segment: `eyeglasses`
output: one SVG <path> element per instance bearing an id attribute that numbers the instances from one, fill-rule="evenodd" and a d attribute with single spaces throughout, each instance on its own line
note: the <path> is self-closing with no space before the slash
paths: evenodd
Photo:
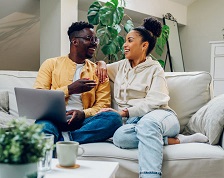
<path id="1" fill-rule="evenodd" d="M 99 39 L 97 37 L 93 36 L 81 37 L 78 36 L 74 38 L 81 38 L 91 42 L 91 43 L 95 43 L 99 44 Z"/>

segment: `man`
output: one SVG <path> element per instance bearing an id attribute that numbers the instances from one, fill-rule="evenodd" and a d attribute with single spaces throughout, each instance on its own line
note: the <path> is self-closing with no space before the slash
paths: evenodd
<path id="1" fill-rule="evenodd" d="M 105 83 L 100 83 L 98 78 L 95 73 L 96 64 L 87 59 L 91 59 L 97 47 L 98 41 L 93 28 L 93 25 L 85 22 L 76 22 L 71 25 L 68 30 L 68 34 L 70 42 L 70 53 L 66 56 L 59 57 L 48 59 L 43 63 L 39 70 L 37 78 L 34 87 L 38 89 L 59 90 L 63 91 L 65 95 L 67 115 L 71 117 L 66 125 L 60 127 L 47 120 L 39 120 L 35 122 L 38 124 L 44 124 L 43 132 L 54 134 L 56 142 L 60 140 L 67 139 L 64 131 L 68 131 L 69 139 L 79 142 L 80 144 L 94 142 L 104 141 L 112 136 L 116 129 L 122 125 L 121 117 L 116 112 L 107 112 L 97 113 L 101 108 L 105 108 L 110 106 L 111 101 L 109 81 L 108 78 Z"/>

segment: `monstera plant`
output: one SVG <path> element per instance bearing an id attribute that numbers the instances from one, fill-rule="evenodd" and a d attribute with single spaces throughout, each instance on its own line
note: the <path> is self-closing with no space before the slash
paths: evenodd
<path id="1" fill-rule="evenodd" d="M 157 42 L 155 46 L 155 50 L 156 54 L 160 57 L 159 59 L 155 57 L 151 54 L 151 56 L 153 59 L 158 61 L 161 65 L 163 67 L 165 66 L 165 62 L 164 61 L 161 57 L 164 51 L 164 48 L 167 42 L 169 35 L 169 26 L 165 25 L 163 25 L 162 30 L 162 32 L 159 38 L 157 38 Z"/>
<path id="2" fill-rule="evenodd" d="M 87 17 L 90 24 L 96 25 L 96 34 L 97 36 L 100 40 L 100 45 L 99 45 L 101 50 L 106 57 L 109 63 L 122 59 L 124 53 L 123 48 L 124 40 L 124 36 L 121 35 L 122 29 L 127 33 L 134 27 L 132 21 L 130 17 L 124 13 L 125 1 L 123 0 L 111 0 L 103 4 L 101 2 L 97 1 L 94 2 L 90 5 Z M 126 16 L 128 19 L 125 21 Z"/>
<path id="3" fill-rule="evenodd" d="M 95 1 L 91 4 L 89 8 L 87 17 L 89 22 L 90 23 L 96 26 L 96 34 L 100 41 L 99 46 L 102 52 L 105 56 L 104 60 L 109 63 L 119 60 L 124 58 L 124 54 L 123 45 L 125 41 L 124 37 L 128 32 L 134 28 L 133 23 L 131 19 L 128 15 L 124 13 L 125 4 L 125 0 L 111 0 L 103 4 L 99 1 Z M 167 41 L 169 34 L 169 27 L 165 24 L 162 29 L 162 34 L 158 39 L 156 45 L 155 52 L 161 57 L 163 53 L 164 47 Z M 155 56 L 151 55 L 153 59 L 158 61 L 163 67 L 165 62 L 161 59 L 157 59 Z"/>

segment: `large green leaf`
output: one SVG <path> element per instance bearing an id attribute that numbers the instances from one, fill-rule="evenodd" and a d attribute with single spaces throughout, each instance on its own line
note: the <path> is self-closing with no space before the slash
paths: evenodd
<path id="1" fill-rule="evenodd" d="M 97 30 L 97 36 L 100 40 L 100 45 L 108 44 L 110 40 L 111 41 L 114 40 L 117 36 L 118 35 L 118 31 L 115 29 L 111 27 L 103 27 Z"/>
<path id="2" fill-rule="evenodd" d="M 102 6 L 100 2 L 98 1 L 94 1 L 96 2 L 93 2 L 89 8 L 87 16 L 89 23 L 93 24 L 94 25 L 98 25 L 99 23 L 99 12 Z"/>
<path id="3" fill-rule="evenodd" d="M 167 41 L 167 40 L 169 36 L 170 29 L 169 26 L 165 25 L 163 25 L 162 30 L 162 34 L 163 38 Z"/>
<path id="4" fill-rule="evenodd" d="M 114 42 L 116 46 L 116 52 L 119 53 L 117 52 L 122 51 L 123 46 L 124 42 L 124 38 L 121 36 L 117 36 L 114 40 Z"/>
<path id="5" fill-rule="evenodd" d="M 121 32 L 121 28 L 120 25 L 116 24 L 115 25 L 113 28 L 115 28 L 119 34 Z"/>
<path id="6" fill-rule="evenodd" d="M 107 30 L 104 30 L 107 28 L 105 27 L 103 28 L 102 28 L 98 30 L 97 31 L 97 37 L 99 38 L 100 42 L 100 44 L 101 46 L 105 44 L 109 43 L 110 37 L 108 33 L 107 34 Z"/>
<path id="7" fill-rule="evenodd" d="M 124 29 L 127 33 L 131 31 L 134 27 L 134 25 L 132 21 L 131 20 L 127 20 L 127 21 L 124 26 Z"/>
<path id="8" fill-rule="evenodd" d="M 109 42 L 109 43 L 103 46 L 102 47 L 101 49 L 105 56 L 106 55 L 115 54 L 116 52 L 116 46 L 114 42 L 112 41 Z"/>
<path id="9" fill-rule="evenodd" d="M 118 4 L 118 0 L 111 0 L 111 1 L 117 8 Z"/>
<path id="10" fill-rule="evenodd" d="M 165 44 L 166 44 L 169 34 L 169 27 L 167 25 L 163 25 L 162 30 L 161 36 L 157 39 L 156 48 L 155 50 L 158 55 L 162 56 Z"/>
<path id="11" fill-rule="evenodd" d="M 114 23 L 116 24 L 120 24 L 123 18 L 124 14 L 124 8 L 122 7 L 117 7 L 116 11 L 114 13 Z"/>
<path id="12" fill-rule="evenodd" d="M 116 54 L 110 54 L 112 55 L 108 55 L 108 62 L 111 63 L 112 63 L 119 60 L 118 55 Z"/>
<path id="13" fill-rule="evenodd" d="M 116 38 L 117 37 L 118 33 L 117 29 L 116 29 L 112 27 L 107 27 L 108 32 L 111 39 L 112 40 Z"/>
<path id="14" fill-rule="evenodd" d="M 110 40 L 108 44 L 104 45 L 101 50 L 102 50 L 102 52 L 106 55 L 111 55 L 113 54 L 117 60 L 118 58 L 117 53 L 121 51 L 122 51 L 123 46 L 124 42 L 124 41 L 123 37 L 119 36 L 115 36 L 117 37 L 113 40 Z"/>
<path id="15" fill-rule="evenodd" d="M 123 18 L 124 13 L 124 9 L 120 7 L 115 6 L 115 4 L 111 2 L 106 2 L 104 6 L 100 9 L 99 14 L 99 18 L 101 22 L 103 25 L 112 26 L 115 24 L 119 24 Z"/>
<path id="16" fill-rule="evenodd" d="M 100 17 L 100 20 L 102 24 L 108 26 L 112 26 L 113 24 L 113 14 L 116 9 L 116 8 L 113 3 L 110 2 L 106 2 L 104 6 L 100 9 L 99 13 Z"/>
<path id="17" fill-rule="evenodd" d="M 103 28 L 107 27 L 101 23 L 99 23 L 96 28 L 96 31 L 102 28 Z"/>

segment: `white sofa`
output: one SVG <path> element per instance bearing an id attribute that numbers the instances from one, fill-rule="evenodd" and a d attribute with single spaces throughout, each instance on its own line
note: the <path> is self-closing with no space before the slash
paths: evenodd
<path id="1" fill-rule="evenodd" d="M 163 173 L 163 178 L 224 178 L 224 139 L 222 134 L 218 145 L 211 145 L 207 143 L 195 143 L 172 145 L 164 146 L 164 158 L 162 171 Z M 203 106 L 212 98 L 211 81 L 212 80 L 210 74 L 206 72 L 182 72 L 180 73 L 175 72 L 166 74 L 171 99 L 169 105 L 177 112 L 181 127 L 181 133 L 191 117 L 191 116 Z M 137 149 L 131 149 L 127 150 L 118 148 L 109 142 L 99 143 L 83 144 L 82 146 L 85 150 L 85 154 L 78 159 L 91 160 L 114 161 L 119 162 L 119 168 L 115 178 L 138 178 L 138 153 Z M 5 125 L 10 119 L 14 119 L 18 117 L 17 108 L 14 92 L 14 87 L 32 88 L 37 72 L 19 71 L 0 71 L 0 93 L 7 90 L 9 93 L 9 109 L 10 115 L 0 111 L 0 127 Z"/>

